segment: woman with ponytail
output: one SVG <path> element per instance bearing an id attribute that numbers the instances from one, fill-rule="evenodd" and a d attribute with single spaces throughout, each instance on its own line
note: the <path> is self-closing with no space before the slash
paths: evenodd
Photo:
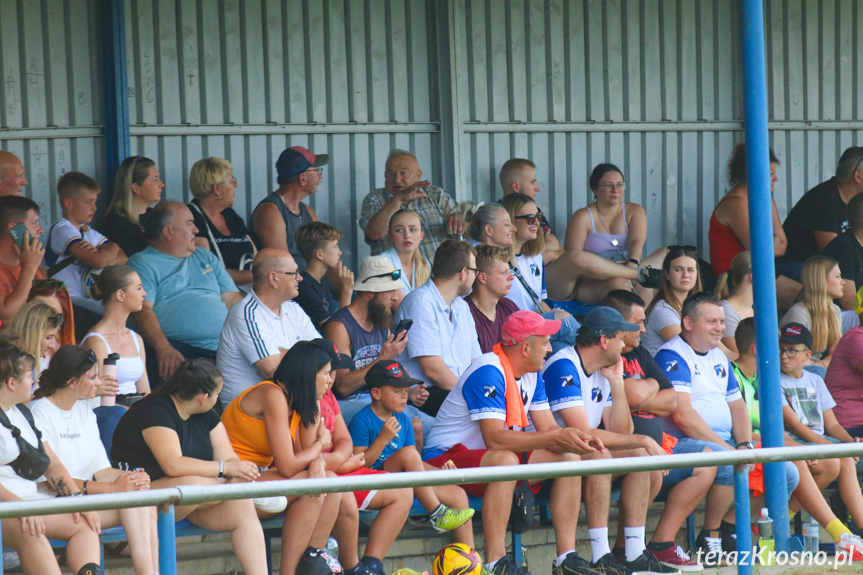
<path id="1" fill-rule="evenodd" d="M 106 453 L 99 440 L 99 431 L 95 415 L 85 401 L 94 397 L 99 380 L 97 360 L 92 351 L 68 344 L 57 351 L 50 366 L 41 374 L 39 387 L 31 407 L 37 426 L 43 432 L 43 439 L 52 445 L 58 457 L 84 495 L 147 490 L 150 486 L 150 477 L 143 471 L 124 471 L 112 468 Z M 125 509 L 98 511 L 102 527 L 122 525 L 126 534 L 136 575 L 148 575 L 155 572 L 158 564 L 158 543 L 155 508 L 134 507 Z M 39 492 L 53 497 L 55 494 L 46 480 L 37 484 Z"/>
<path id="2" fill-rule="evenodd" d="M 401 209 L 390 218 L 388 237 L 391 247 L 382 254 L 389 257 L 396 270 L 401 270 L 402 290 L 402 296 L 405 296 L 413 290 L 425 284 L 430 276 L 430 267 L 428 262 L 418 249 L 424 235 L 421 218 L 417 212 L 409 209 Z"/>
<path id="3" fill-rule="evenodd" d="M 743 251 L 733 258 L 730 269 L 721 275 L 716 286 L 715 295 L 723 301 L 723 307 L 725 311 L 725 332 L 722 342 L 733 355 L 728 357 L 732 361 L 736 360 L 739 354 L 735 341 L 735 330 L 742 319 L 754 316 L 753 303 L 753 291 L 751 265 L 751 252 Z"/>
<path id="4" fill-rule="evenodd" d="M 99 230 L 113 242 L 117 243 L 123 251 L 129 257 L 147 247 L 143 229 L 144 222 L 149 207 L 160 201 L 164 185 L 154 161 L 142 156 L 132 156 L 123 161 L 118 170 L 112 199 Z"/>

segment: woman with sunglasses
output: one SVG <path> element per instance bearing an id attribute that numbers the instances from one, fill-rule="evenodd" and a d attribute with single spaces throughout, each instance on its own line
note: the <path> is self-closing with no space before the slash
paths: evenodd
<path id="1" fill-rule="evenodd" d="M 218 485 L 230 482 L 249 482 L 260 478 L 258 468 L 253 462 L 240 460 L 234 451 L 214 407 L 223 384 L 222 374 L 207 359 L 181 363 L 175 373 L 143 400 L 134 404 L 121 419 L 115 432 L 110 457 L 114 467 L 126 470 L 143 469 L 150 477 L 154 489 L 179 485 Z M 176 520 L 187 518 L 194 524 L 214 531 L 230 532 L 234 552 L 244 572 L 250 575 L 263 575 L 268 573 L 263 531 L 251 499 L 222 501 L 180 506 L 175 509 Z"/>
<path id="2" fill-rule="evenodd" d="M 273 380 L 262 382 L 240 394 L 225 409 L 222 418 L 236 452 L 264 468 L 260 480 L 319 478 L 353 472 L 363 467 L 362 457 L 352 456 L 352 450 L 333 445 L 337 440 L 326 426 L 319 424 L 320 399 L 332 383 L 330 354 L 319 342 L 299 341 L 291 348 L 276 368 Z M 313 567 L 331 532 L 339 543 L 339 560 L 348 575 L 364 574 L 364 566 L 357 555 L 358 507 L 353 492 L 319 496 L 289 497 L 284 524 L 281 575 L 294 575 L 297 571 L 306 572 Z M 369 501 L 394 499 L 393 494 L 403 494 L 397 505 L 384 506 L 369 535 L 366 554 L 381 559 L 403 526 L 412 502 L 412 490 L 395 490 L 368 497 Z M 301 444 L 301 427 L 310 431 L 314 437 L 304 448 Z M 326 470 L 334 458 L 346 455 L 335 470 Z"/>
<path id="3" fill-rule="evenodd" d="M 217 255 L 231 277 L 238 286 L 252 284 L 251 263 L 257 251 L 243 219 L 233 210 L 238 182 L 233 173 L 232 165 L 227 160 L 216 157 L 208 157 L 195 162 L 190 172 L 189 183 L 194 199 L 188 204 L 198 231 L 195 241 L 196 246 L 209 250 Z"/>
<path id="4" fill-rule="evenodd" d="M 727 179 L 730 189 L 716 206 L 710 218 L 709 225 L 710 262 L 717 277 L 729 270 L 735 256 L 745 250 L 750 250 L 750 233 L 745 144 L 741 142 L 732 149 L 727 166 Z M 800 265 L 792 262 L 777 266 L 776 286 L 779 309 L 786 310 L 793 304 L 800 290 Z M 771 197 L 773 241 L 773 252 L 775 259 L 784 256 L 787 246 L 787 239 L 781 222 L 775 200 Z M 778 180 L 777 169 L 780 162 L 774 151 L 770 149 L 771 196 Z"/>
<path id="5" fill-rule="evenodd" d="M 24 306 L 14 317 L 11 323 L 5 332 L 22 350 L 35 357 L 34 371 L 34 379 L 38 377 L 49 365 L 52 356 L 60 347 L 57 336 L 65 316 L 56 312 L 54 308 L 41 301 L 31 301 Z"/>
<path id="6" fill-rule="evenodd" d="M 81 490 L 56 455 L 48 442 L 43 441 L 31 413 L 24 404 L 30 400 L 33 380 L 34 357 L 11 345 L 0 345 L 0 439 L 0 501 L 32 500 L 83 495 Z M 67 563 L 75 574 L 101 574 L 99 534 L 101 530 L 99 513 L 90 511 L 81 513 L 26 517 L 2 520 L 3 545 L 18 550 L 24 573 L 57 575 L 61 573 L 48 539 L 55 539 L 67 542 Z M 48 495 L 38 489 L 36 481 L 42 476 L 53 491 Z"/>
<path id="7" fill-rule="evenodd" d="M 50 443 L 84 495 L 148 490 L 150 486 L 150 477 L 143 471 L 123 471 L 112 468 L 105 451 L 101 446 L 95 414 L 88 408 L 86 400 L 94 398 L 99 379 L 97 359 L 93 352 L 76 346 L 67 345 L 58 350 L 50 366 L 40 377 L 36 398 L 31 407 L 37 426 L 43 433 L 43 439 Z M 122 525 L 126 534 L 136 575 L 148 575 L 154 573 L 158 564 L 158 537 L 156 531 L 156 508 L 133 507 L 125 509 L 98 511 L 102 527 Z M 44 480 L 38 484 L 39 492 L 54 497 L 53 491 Z"/>
<path id="8" fill-rule="evenodd" d="M 62 318 L 61 324 L 57 336 L 59 346 L 66 345 L 74 345 L 77 341 L 72 303 L 64 282 L 58 280 L 49 279 L 45 280 L 35 280 L 28 296 L 28 301 L 39 301 L 48 305 Z"/>
<path id="9" fill-rule="evenodd" d="M 100 231 L 113 242 L 117 243 L 128 257 L 148 247 L 143 232 L 143 224 L 150 206 L 160 201 L 164 185 L 154 161 L 142 156 L 131 156 L 123 161 L 118 170 L 112 199 L 107 212 L 100 226 Z"/>
<path id="10" fill-rule="evenodd" d="M 403 209 L 396 212 L 390 219 L 388 237 L 391 247 L 382 254 L 389 258 L 396 270 L 401 271 L 402 289 L 402 297 L 426 283 L 430 276 L 430 268 L 429 263 L 421 253 L 418 248 L 424 236 L 422 229 L 422 221 L 418 213 L 409 209 Z"/>
<path id="11" fill-rule="evenodd" d="M 722 344 L 733 354 L 728 358 L 735 362 L 739 354 L 735 339 L 735 332 L 738 325 L 742 320 L 754 316 L 754 301 L 750 251 L 742 251 L 732 261 L 731 268 L 719 277 L 715 291 L 715 295 L 722 300 L 723 307 L 725 311 L 725 333 L 722 339 Z"/>
<path id="12" fill-rule="evenodd" d="M 781 318 L 779 325 L 785 325 L 792 322 L 800 323 L 809 329 L 812 335 L 812 349 L 811 364 L 803 368 L 812 371 L 824 378 L 836 346 L 842 335 L 842 311 L 833 301 L 841 298 L 844 294 L 844 284 L 838 263 L 831 258 L 824 256 L 812 256 L 804 263 L 801 275 L 803 287 L 799 300 Z"/>
<path id="13" fill-rule="evenodd" d="M 662 266 L 658 291 L 646 310 L 647 317 L 646 332 L 642 335 L 641 344 L 654 356 L 661 345 L 681 333 L 681 315 L 682 305 L 687 297 L 702 290 L 699 264 L 695 247 L 675 245 L 669 247 Z"/>
<path id="14" fill-rule="evenodd" d="M 139 400 L 150 392 L 150 385 L 146 368 L 146 351 L 141 336 L 126 327 L 129 315 L 142 310 L 146 294 L 139 276 L 133 269 L 125 265 L 108 266 L 103 270 L 92 290 L 95 298 L 103 304 L 105 313 L 101 320 L 94 326 L 81 342 L 82 347 L 94 351 L 101 367 L 108 354 L 116 353 L 120 356 L 116 363 L 116 386 L 111 385 L 111 395 L 116 394 L 115 403 L 127 407 Z M 110 405 L 115 402 L 97 401 L 90 406 L 94 408 L 100 405 Z M 104 397 L 110 392 L 106 389 L 103 393 L 101 389 L 97 395 Z"/>
<path id="15" fill-rule="evenodd" d="M 595 198 L 593 203 L 575 212 L 570 219 L 567 229 L 565 244 L 567 250 L 581 250 L 634 269 L 642 266 L 659 267 L 666 252 L 664 247 L 643 259 L 643 251 L 647 233 L 647 219 L 645 210 L 638 204 L 624 201 L 626 186 L 621 170 L 612 163 L 601 163 L 594 168 L 588 181 Z M 609 280 L 593 280 L 587 279 L 583 282 L 579 301 L 595 303 L 593 295 L 599 293 L 599 297 L 614 289 L 636 290 L 643 299 L 648 300 L 654 295 L 654 291 L 637 285 L 633 287 L 628 280 L 619 277 Z"/>
<path id="16" fill-rule="evenodd" d="M 540 227 L 536 203 L 528 196 L 521 194 L 511 194 L 504 197 L 501 204 L 507 211 L 514 226 L 512 237 L 513 242 L 510 247 L 512 270 L 516 277 L 512 284 L 508 297 L 521 309 L 545 313 L 552 310 L 544 301 L 547 297 L 545 274 L 545 266 L 542 256 L 545 246 L 544 234 L 539 233 Z"/>

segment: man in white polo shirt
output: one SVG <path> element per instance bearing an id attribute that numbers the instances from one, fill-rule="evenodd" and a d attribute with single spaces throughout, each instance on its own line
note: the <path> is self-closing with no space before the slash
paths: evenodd
<path id="1" fill-rule="evenodd" d="M 287 250 L 267 248 L 259 251 L 253 262 L 253 289 L 229 312 L 221 332 L 217 356 L 217 364 L 224 377 L 224 384 L 221 394 L 222 402 L 226 403 L 253 385 L 270 378 L 284 355 L 299 340 L 310 340 L 321 337 L 309 318 L 297 303 L 290 300 L 298 295 L 298 285 L 301 280 L 296 262 Z"/>

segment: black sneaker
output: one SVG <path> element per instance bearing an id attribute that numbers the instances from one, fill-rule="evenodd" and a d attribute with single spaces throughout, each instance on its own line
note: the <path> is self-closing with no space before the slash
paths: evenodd
<path id="1" fill-rule="evenodd" d="M 613 553 L 608 553 L 590 565 L 593 569 L 604 575 L 633 575 L 632 570 L 627 568 L 624 564 L 614 557 Z"/>
<path id="2" fill-rule="evenodd" d="M 654 268 L 647 266 L 639 269 L 640 274 L 639 276 L 638 283 L 644 287 L 650 289 L 655 289 L 659 288 L 661 273 L 661 269 Z"/>
<path id="3" fill-rule="evenodd" d="M 298 563 L 297 570 L 298 575 L 327 575 L 340 574 L 344 571 L 336 559 L 324 551 L 311 546 L 306 549 Z"/>
<path id="4" fill-rule="evenodd" d="M 720 559 L 723 551 L 722 536 L 720 530 L 712 531 L 706 531 L 702 530 L 696 539 L 695 546 L 691 554 L 696 557 L 696 561 L 707 567 L 720 566 L 721 562 Z"/>
<path id="5" fill-rule="evenodd" d="M 720 527 L 720 534 L 722 549 L 725 553 L 737 552 L 737 541 L 736 526 L 723 521 Z"/>
<path id="6" fill-rule="evenodd" d="M 527 571 L 515 563 L 508 555 L 505 555 L 495 563 L 494 567 L 491 571 L 492 575 L 532 575 Z"/>
<path id="7" fill-rule="evenodd" d="M 599 572 L 592 568 L 588 562 L 579 556 L 577 552 L 571 551 L 566 557 L 559 567 L 554 561 L 552 567 L 552 575 L 599 575 Z"/>
<path id="8" fill-rule="evenodd" d="M 623 561 L 624 565 L 631 571 L 641 574 L 651 573 L 652 574 L 675 574 L 680 573 L 679 569 L 674 568 L 660 563 L 656 557 L 645 550 L 640 556 L 633 561 Z"/>

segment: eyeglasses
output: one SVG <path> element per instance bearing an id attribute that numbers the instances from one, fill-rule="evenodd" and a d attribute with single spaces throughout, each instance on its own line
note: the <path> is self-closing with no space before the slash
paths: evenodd
<path id="1" fill-rule="evenodd" d="M 533 225 L 538 219 L 538 214 L 534 213 L 532 214 L 528 214 L 516 216 L 513 218 L 517 220 L 522 219 L 526 220 L 529 225 Z"/>
<path id="2" fill-rule="evenodd" d="M 79 371 L 84 372 L 89 371 L 97 362 L 97 357 L 93 350 L 89 350 L 86 356 L 74 371 L 77 372 Z"/>
<path id="3" fill-rule="evenodd" d="M 394 281 L 400 280 L 402 271 L 397 269 L 390 272 L 374 275 L 364 279 L 360 283 L 365 283 L 372 279 L 390 277 Z"/>
<path id="4" fill-rule="evenodd" d="M 52 279 L 34 279 L 32 282 L 32 289 L 39 290 L 48 290 L 56 292 L 61 291 L 66 289 L 66 285 L 63 281 Z"/>
<path id="5" fill-rule="evenodd" d="M 314 167 L 307 170 L 306 169 L 306 173 L 315 172 L 316 172 L 320 175 L 323 171 L 323 167 Z"/>
<path id="6" fill-rule="evenodd" d="M 298 276 L 299 272 L 297 271 L 290 272 L 286 271 L 274 271 L 273 273 L 281 274 L 295 277 Z"/>
<path id="7" fill-rule="evenodd" d="M 51 316 L 47 318 L 48 327 L 51 329 L 58 328 L 62 326 L 64 321 L 64 313 L 58 313 L 58 314 Z"/>
<path id="8" fill-rule="evenodd" d="M 616 188 L 621 191 L 625 191 L 627 186 L 626 182 L 620 182 L 616 183 L 609 183 L 601 184 L 597 186 L 607 192 L 611 192 Z"/>
<path id="9" fill-rule="evenodd" d="M 235 187 L 238 187 L 238 180 L 235 178 L 231 178 L 218 183 L 216 184 L 218 185 L 229 184 Z"/>
<path id="10" fill-rule="evenodd" d="M 798 354 L 806 350 L 801 350 L 790 348 L 780 348 L 779 352 L 779 356 L 785 355 L 789 358 L 795 358 Z"/>
<path id="11" fill-rule="evenodd" d="M 466 265 L 465 269 L 472 271 L 476 274 L 478 274 L 482 272 L 477 268 L 467 267 Z"/>

